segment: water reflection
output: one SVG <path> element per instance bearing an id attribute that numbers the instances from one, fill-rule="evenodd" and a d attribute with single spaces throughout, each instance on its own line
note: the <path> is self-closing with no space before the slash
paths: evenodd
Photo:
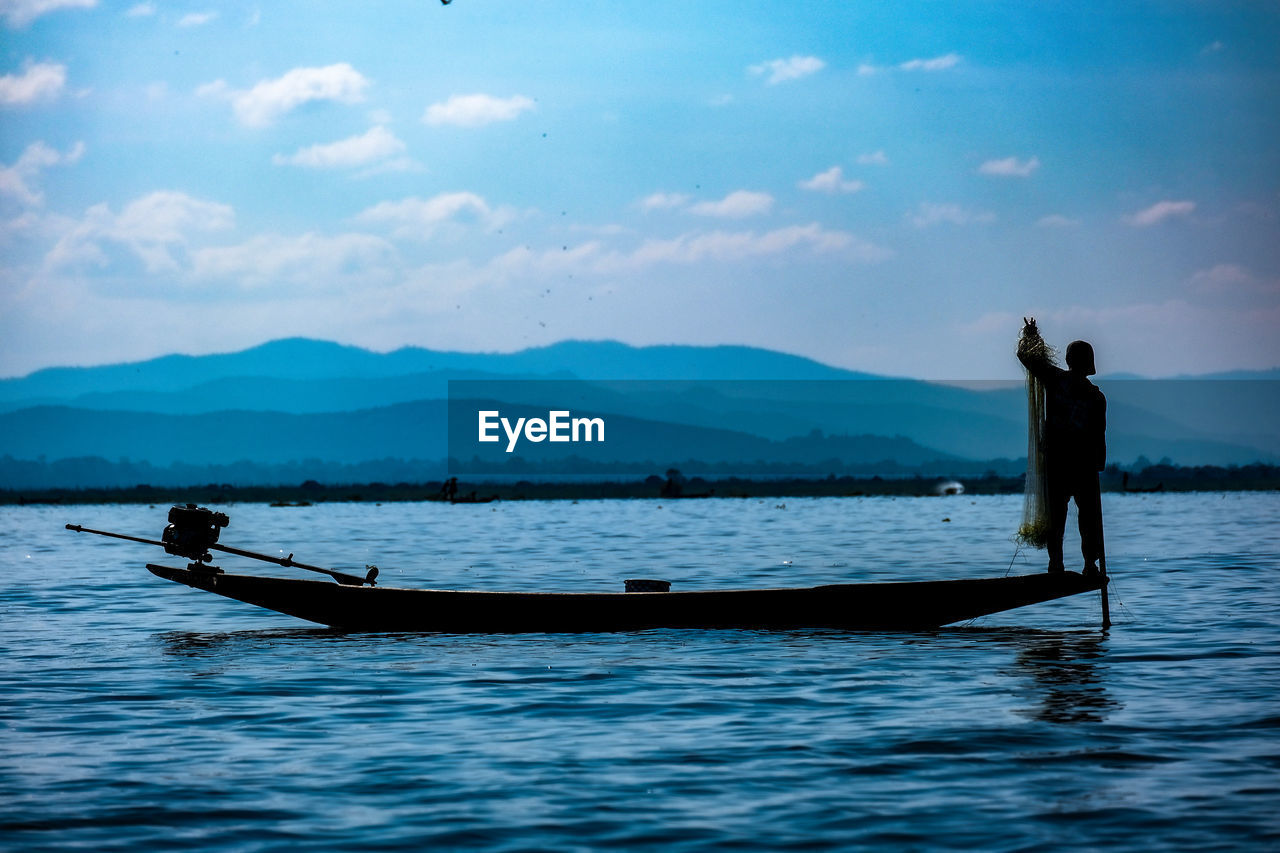
<path id="1" fill-rule="evenodd" d="M 1014 712 L 1040 721 L 1070 724 L 1101 721 L 1123 706 L 1108 692 L 1104 663 L 1108 638 L 1101 632 L 968 627 L 917 633 L 822 631 L 721 631 L 713 644 L 720 647 L 760 644 L 762 653 L 779 643 L 784 645 L 833 643 L 863 645 L 883 649 L 885 645 L 928 646 L 942 653 L 963 654 L 962 646 L 1004 647 L 1013 651 L 1013 660 L 1001 673 L 1027 686 L 1033 703 Z M 293 646 L 323 656 L 342 647 L 359 646 L 351 651 L 388 661 L 393 648 L 412 657 L 434 657 L 436 644 L 445 643 L 451 655 L 500 648 L 504 654 L 518 647 L 527 654 L 550 644 L 563 652 L 567 646 L 586 648 L 597 654 L 632 649 L 638 640 L 652 653 L 655 646 L 685 646 L 694 636 L 705 637 L 707 632 L 657 630 L 618 634 L 528 635 L 460 635 L 409 633 L 372 634 L 317 627 L 287 629 L 198 632 L 174 631 L 156 635 L 165 655 L 192 659 L 223 660 L 251 652 L 268 651 L 273 655 L 290 654 Z"/>
<path id="2" fill-rule="evenodd" d="M 226 632 L 199 632 L 177 631 L 167 632 L 156 635 L 165 655 L 198 658 L 251 648 L 259 648 L 285 645 L 299 641 L 316 642 L 327 642 L 349 638 L 353 635 L 334 629 L 319 627 L 309 628 L 245 630 Z"/>
<path id="3" fill-rule="evenodd" d="M 1042 721 L 1061 723 L 1099 722 L 1123 706 L 1108 693 L 1105 681 L 1105 666 L 1098 665 L 1106 650 L 1107 637 L 1105 633 L 1086 631 L 1071 632 L 1025 631 L 1010 636 L 1016 650 L 1013 673 L 1028 678 L 1038 701 L 1036 707 L 1023 709 L 1023 713 Z"/>
<path id="4" fill-rule="evenodd" d="M 1001 673 L 1030 685 L 1035 706 L 1017 709 L 1017 713 L 1039 720 L 1058 723 L 1099 722 L 1123 706 L 1107 691 L 1105 666 L 1099 665 L 1106 652 L 1108 636 L 1106 632 L 1085 630 L 1071 631 L 1013 628 L 990 628 L 969 626 L 942 629 L 924 634 L 913 635 L 903 641 L 913 644 L 926 644 L 942 640 L 962 640 L 966 643 L 992 644 L 1010 648 L 1016 653 L 1012 665 Z"/>

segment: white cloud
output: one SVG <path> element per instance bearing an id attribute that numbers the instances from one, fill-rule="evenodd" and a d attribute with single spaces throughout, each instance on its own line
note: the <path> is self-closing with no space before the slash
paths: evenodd
<path id="1" fill-rule="evenodd" d="M 1028 177 L 1036 171 L 1041 164 L 1038 157 L 1033 156 L 1026 160 L 1020 160 L 1012 156 L 1007 158 L 988 160 L 981 164 L 978 169 L 979 173 L 986 175 L 1004 177 Z"/>
<path id="2" fill-rule="evenodd" d="M 87 211 L 84 218 L 62 237 L 46 257 L 46 266 L 51 269 L 88 264 L 107 266 L 109 262 L 103 244 L 117 244 L 131 251 L 151 273 L 176 271 L 180 267 L 176 255 L 185 250 L 192 234 L 230 229 L 234 223 L 234 212 L 230 206 L 198 199 L 177 191 L 156 191 L 131 202 L 117 215 L 105 204 L 96 205 Z"/>
<path id="3" fill-rule="evenodd" d="M 28 247 L 53 243 L 75 225 L 74 220 L 56 213 L 28 208 L 14 218 L 0 220 L 0 251 L 20 240 Z M 27 274 L 28 265 L 18 257 L 18 251 L 6 256 L 7 264 L 0 266 L 0 291 L 3 291 L 6 280 L 13 281 Z M 5 312 L 0 306 L 0 316 Z"/>
<path id="4" fill-rule="evenodd" d="M 573 224 L 569 226 L 569 231 L 577 233 L 584 233 L 604 237 L 614 237 L 631 234 L 635 233 L 633 228 L 614 223 L 598 225 Z"/>
<path id="5" fill-rule="evenodd" d="M 64 8 L 92 8 L 96 6 L 97 0 L 0 0 L 0 14 L 4 15 L 10 27 L 15 28 L 22 27 L 39 17 L 45 14 Z"/>
<path id="6" fill-rule="evenodd" d="M 591 240 L 570 248 L 566 246 L 560 248 L 535 251 L 527 247 L 516 247 L 492 259 L 488 264 L 485 271 L 489 277 L 501 280 L 518 279 L 529 274 L 544 276 L 561 274 L 572 271 L 582 271 L 599 272 L 609 255 L 603 251 L 603 244 L 598 240 Z"/>
<path id="7" fill-rule="evenodd" d="M 1037 222 L 1037 226 L 1045 228 L 1072 228 L 1080 225 L 1080 220 L 1059 214 L 1051 214 L 1040 218 Z"/>
<path id="8" fill-rule="evenodd" d="M 768 193 L 740 190 L 730 193 L 722 200 L 702 202 L 692 205 L 689 209 L 693 214 L 722 218 L 743 218 L 768 213 L 775 199 Z"/>
<path id="9" fill-rule="evenodd" d="M 225 80 L 219 79 L 196 87 L 195 94 L 200 97 L 205 97 L 230 100 L 235 96 L 236 92 L 229 87 Z"/>
<path id="10" fill-rule="evenodd" d="M 534 101 L 522 95 L 516 95 L 509 98 L 499 98 L 488 94 L 479 93 L 466 95 L 455 95 L 443 102 L 429 105 L 421 121 L 429 125 L 450 125 L 464 127 L 476 127 L 498 122 L 515 120 L 521 113 L 534 109 Z"/>
<path id="11" fill-rule="evenodd" d="M 826 230 L 816 223 L 801 226 L 790 226 L 762 233 L 718 231 L 678 237 L 672 240 L 648 240 L 625 258 L 625 266 L 640 267 L 660 263 L 692 264 L 706 260 L 723 261 L 741 261 L 755 257 L 771 255 L 802 247 L 821 253 L 849 249 L 858 259 L 869 262 L 882 260 L 890 256 L 887 250 L 861 240 L 846 232 Z"/>
<path id="12" fill-rule="evenodd" d="M 897 65 L 895 69 L 911 72 L 917 71 L 932 72 L 948 70 L 955 67 L 964 60 L 959 54 L 951 53 L 932 58 L 919 58 L 908 60 Z M 860 76 L 872 76 L 892 70 L 894 67 L 880 66 L 867 62 L 859 65 L 857 72 Z"/>
<path id="13" fill-rule="evenodd" d="M 364 134 L 325 144 L 319 144 L 300 149 L 292 155 L 275 155 L 272 161 L 277 164 L 314 168 L 345 168 L 364 165 L 384 160 L 405 151 L 405 144 L 383 126 L 375 126 Z"/>
<path id="14" fill-rule="evenodd" d="M 304 288 L 309 292 L 358 286 L 363 288 L 388 279 L 398 264 L 396 249 L 384 239 L 371 235 L 352 233 L 329 235 L 307 233 L 297 236 L 259 235 L 239 245 L 201 248 L 192 253 L 191 273 L 195 280 L 228 281 L 241 288 L 252 289 L 290 285 Z"/>
<path id="15" fill-rule="evenodd" d="M 922 228 L 940 224 L 966 225 L 990 223 L 996 219 L 995 214 L 989 211 L 971 210 L 956 204 L 923 202 L 908 218 L 917 227 Z"/>
<path id="16" fill-rule="evenodd" d="M 883 166 L 889 164 L 889 159 L 883 150 L 876 150 L 878 151 L 863 154 L 857 157 L 857 163 L 861 165 L 870 165 Z"/>
<path id="17" fill-rule="evenodd" d="M 514 213 L 507 207 L 492 208 L 483 197 L 471 192 L 452 192 L 437 195 L 427 199 L 412 197 L 395 202 L 382 202 L 359 213 L 354 220 L 358 222 L 390 225 L 394 236 L 407 239 L 427 239 L 440 227 L 448 223 L 475 221 L 490 229 L 499 228 L 514 217 Z"/>
<path id="18" fill-rule="evenodd" d="M 66 77 L 66 66 L 48 62 L 36 64 L 27 62 L 21 75 L 7 74 L 0 78 L 0 105 L 22 105 L 41 100 L 49 100 L 57 97 L 65 85 Z"/>
<path id="19" fill-rule="evenodd" d="M 962 57 L 955 53 L 949 53 L 944 55 L 927 59 L 917 58 L 901 63 L 898 68 L 908 71 L 938 71 L 951 69 L 956 66 L 962 61 Z"/>
<path id="20" fill-rule="evenodd" d="M 866 186 L 863 182 L 855 180 L 844 180 L 842 168 L 837 165 L 806 180 L 799 182 L 798 186 L 803 189 L 828 193 L 851 193 L 858 192 Z"/>
<path id="21" fill-rule="evenodd" d="M 1280 279 L 1265 280 L 1256 275 L 1250 270 L 1240 265 L 1231 263 L 1220 263 L 1208 269 L 1196 272 L 1191 278 L 1191 284 L 1194 290 L 1205 293 L 1216 294 L 1274 295 L 1280 293 Z"/>
<path id="22" fill-rule="evenodd" d="M 183 288 L 216 286 L 241 291 L 261 290 L 276 296 L 282 287 L 304 292 L 310 296 L 328 292 L 382 287 L 403 270 L 396 248 L 384 237 L 359 233 L 281 235 L 261 234 L 234 245 L 210 245 L 213 235 L 233 228 L 235 217 L 231 207 L 171 191 L 159 191 L 132 201 L 117 213 L 104 204 L 91 207 L 79 222 L 67 223 L 61 238 L 45 258 L 45 274 L 89 266 L 109 270 L 122 252 L 137 259 L 150 279 L 129 271 L 127 280 L 143 292 L 158 282 Z"/>
<path id="23" fill-rule="evenodd" d="M 61 153 L 42 142 L 38 141 L 28 146 L 13 166 L 0 168 L 0 194 L 15 198 L 24 205 L 37 206 L 43 203 L 43 193 L 32 186 L 43 170 L 51 166 L 76 163 L 86 150 L 83 142 L 77 142 L 67 153 Z"/>
<path id="24" fill-rule="evenodd" d="M 719 231 L 684 234 L 674 238 L 647 240 L 628 251 L 608 250 L 600 241 L 595 240 L 571 247 L 537 252 L 523 247 L 512 250 L 494 259 L 489 265 L 490 271 L 504 278 L 518 278 L 527 274 L 551 275 L 574 271 L 605 275 L 614 275 L 639 272 L 656 265 L 692 265 L 705 262 L 734 263 L 806 249 L 818 253 L 843 252 L 854 262 L 871 263 L 882 261 L 892 256 L 890 251 L 846 232 L 826 230 L 816 223 L 790 226 L 761 233 L 750 231 Z"/>
<path id="25" fill-rule="evenodd" d="M 1188 216 L 1195 210 L 1196 206 L 1194 202 L 1186 200 L 1176 201 L 1162 200 L 1142 210 L 1126 216 L 1123 220 L 1136 227 L 1149 227 L 1171 218 Z"/>
<path id="26" fill-rule="evenodd" d="M 302 67 L 293 69 L 278 78 L 262 80 L 249 90 L 233 90 L 221 79 L 197 88 L 198 95 L 230 100 L 237 119 L 244 125 L 258 127 L 268 125 L 284 114 L 310 101 L 331 101 L 347 104 L 358 103 L 364 99 L 364 91 L 370 82 L 347 62 L 321 67 Z"/>
<path id="27" fill-rule="evenodd" d="M 215 11 L 189 13 L 180 18 L 175 26 L 182 28 L 189 28 L 202 26 L 211 22 L 218 17 L 218 13 Z"/>
<path id="28" fill-rule="evenodd" d="M 679 193 L 656 192 L 638 201 L 638 206 L 646 212 L 655 210 L 672 209 L 684 207 L 691 199 L 688 195 Z"/>
<path id="29" fill-rule="evenodd" d="M 743 260 L 750 257 L 773 254 L 806 242 L 812 245 L 817 241 L 829 249 L 841 242 L 829 232 L 823 232 L 814 224 L 807 231 L 795 226 L 766 233 L 718 231 L 681 236 L 673 239 L 646 241 L 625 258 L 626 266 L 643 267 L 658 263 L 690 264 L 706 260 L 727 261 Z"/>
<path id="30" fill-rule="evenodd" d="M 156 12 L 156 8 L 154 4 L 147 2 L 143 2 L 135 5 L 126 12 L 126 17 L 148 17 L 153 16 Z"/>
<path id="31" fill-rule="evenodd" d="M 1201 51 L 1201 55 L 1208 55 L 1220 52 L 1226 47 L 1223 42 L 1219 40 L 1215 40 L 1204 47 Z"/>
<path id="32" fill-rule="evenodd" d="M 817 57 L 796 55 L 786 59 L 776 59 L 750 66 L 747 70 L 752 74 L 758 76 L 768 75 L 766 82 L 772 84 L 798 79 L 815 73 L 825 67 L 826 63 Z"/>

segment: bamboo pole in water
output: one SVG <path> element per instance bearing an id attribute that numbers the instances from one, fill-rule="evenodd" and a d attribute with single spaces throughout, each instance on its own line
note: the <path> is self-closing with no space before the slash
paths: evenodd
<path id="1" fill-rule="evenodd" d="M 1108 591 L 1109 579 L 1107 573 L 1105 551 L 1100 482 L 1099 476 L 1097 530 L 1098 544 L 1099 570 L 1102 584 L 1100 590 L 1101 597 L 1102 623 L 1103 629 L 1108 629 L 1111 625 L 1109 613 L 1109 600 Z"/>

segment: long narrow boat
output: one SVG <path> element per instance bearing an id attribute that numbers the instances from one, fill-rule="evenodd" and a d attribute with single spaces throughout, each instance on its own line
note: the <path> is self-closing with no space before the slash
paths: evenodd
<path id="1" fill-rule="evenodd" d="M 933 581 L 843 584 L 796 588 L 662 592 L 566 593 L 470 591 L 351 586 L 319 581 L 220 573 L 147 564 L 147 568 L 158 577 L 316 623 L 353 631 L 418 631 L 503 633 L 629 631 L 653 628 L 911 630 L 929 629 L 1101 588 L 1103 580 L 1070 572 L 994 578 Z"/>
<path id="2" fill-rule="evenodd" d="M 652 628 L 910 630 L 929 629 L 1093 590 L 1103 590 L 1105 615 L 1106 574 L 1087 576 L 1071 572 L 959 580 L 841 584 L 799 588 L 686 591 L 671 592 L 666 581 L 629 580 L 626 592 L 543 593 L 390 588 L 376 586 L 377 568 L 370 566 L 364 577 L 283 558 L 218 544 L 219 530 L 230 523 L 226 515 L 190 505 L 172 507 L 161 541 L 67 524 L 67 529 L 163 547 L 167 553 L 194 560 L 185 569 L 147 563 L 147 568 L 158 577 L 319 624 L 352 631 L 400 632 L 413 631 L 506 633 L 631 631 Z M 214 550 L 328 575 L 338 583 L 228 573 L 208 564 Z"/>

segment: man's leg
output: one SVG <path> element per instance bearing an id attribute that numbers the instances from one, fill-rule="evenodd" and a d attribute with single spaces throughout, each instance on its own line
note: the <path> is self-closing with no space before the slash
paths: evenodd
<path id="1" fill-rule="evenodd" d="M 1102 555 L 1102 523 L 1099 479 L 1095 471 L 1080 472 L 1075 489 L 1075 497 L 1078 513 L 1078 523 L 1081 540 L 1081 549 L 1085 564 L 1086 573 L 1097 568 L 1097 561 Z"/>
<path id="2" fill-rule="evenodd" d="M 1070 487 L 1067 479 L 1050 469 L 1047 479 L 1046 487 L 1050 527 L 1047 548 L 1049 559 L 1048 572 L 1064 571 L 1063 544 L 1068 502 L 1070 498 Z"/>

